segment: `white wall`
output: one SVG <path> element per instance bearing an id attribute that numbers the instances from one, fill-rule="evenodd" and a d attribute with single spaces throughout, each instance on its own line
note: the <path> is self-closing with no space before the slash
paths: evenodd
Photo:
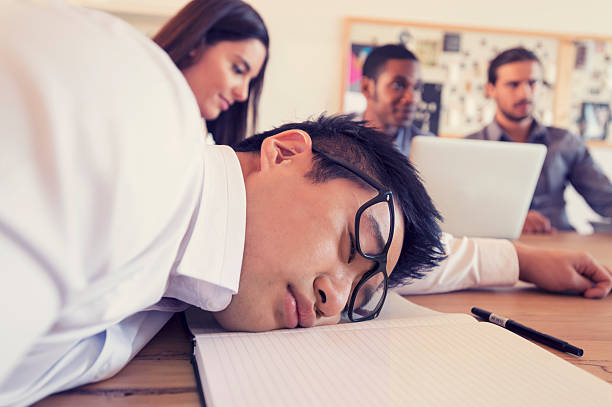
<path id="1" fill-rule="evenodd" d="M 491 0 L 425 0 L 419 1 L 391 0 L 249 0 L 266 21 L 271 37 L 271 55 L 262 96 L 258 129 L 263 130 L 287 121 L 303 119 L 324 111 L 332 113 L 339 111 L 342 73 L 343 32 L 345 16 L 356 17 L 507 29 L 599 35 L 612 37 L 612 0 L 561 1 L 557 0 L 513 0 L 506 2 Z M 144 14 L 156 21 L 172 14 L 185 4 L 187 0 L 66 0 L 71 2 L 100 8 L 122 14 L 135 15 Z M 597 218 L 575 191 L 569 189 L 566 194 L 570 219 L 583 233 L 591 230 L 587 220 Z M 612 180 L 612 148 L 591 149 L 593 154 Z"/>
<path id="2" fill-rule="evenodd" d="M 261 102 L 259 129 L 266 129 L 286 121 L 303 119 L 323 111 L 336 112 L 340 110 L 344 18 L 348 16 L 395 20 L 535 31 L 601 35 L 612 37 L 612 0 L 561 1 L 557 0 L 514 0 L 507 2 L 488 0 L 431 0 L 417 1 L 395 0 L 311 0 L 307 1 L 279 0 L 252 0 L 251 4 L 261 13 L 268 27 L 271 38 L 270 60 Z M 569 188 L 566 194 L 568 215 L 579 231 L 586 233 L 592 230 L 587 220 L 599 218 L 573 189 Z M 596 148 L 591 152 L 612 180 L 612 148 Z"/>
<path id="3" fill-rule="evenodd" d="M 323 111 L 338 112 L 340 104 L 343 23 L 346 16 L 395 20 L 535 31 L 544 31 L 612 36 L 612 0 L 561 1 L 557 0 L 513 0 L 506 2 L 491 0 L 315 0 L 247 0 L 262 15 L 269 29 L 271 40 L 271 57 L 261 102 L 260 119 L 258 129 L 262 130 L 289 120 L 302 119 Z M 146 14 L 153 24 L 172 14 L 185 4 L 188 0 L 65 0 L 72 3 L 101 8 L 115 13 L 131 15 Z"/>
<path id="4" fill-rule="evenodd" d="M 396 0 L 252 0 L 251 3 L 262 15 L 269 29 L 271 37 L 271 57 L 263 93 L 259 129 L 265 129 L 289 120 L 304 118 L 322 111 L 335 112 L 339 110 L 340 104 L 343 22 L 346 16 L 486 27 L 536 31 L 547 31 L 612 36 L 612 0 L 561 1 L 557 0 L 514 0 L 507 2 L 491 0 L 428 0 L 418 1 Z"/>

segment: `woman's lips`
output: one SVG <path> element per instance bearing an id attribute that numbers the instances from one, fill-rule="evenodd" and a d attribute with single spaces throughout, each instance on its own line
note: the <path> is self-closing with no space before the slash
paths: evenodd
<path id="1" fill-rule="evenodd" d="M 221 101 L 221 109 L 225 111 L 228 110 L 231 104 L 229 101 L 222 96 L 220 95 L 219 97 Z"/>

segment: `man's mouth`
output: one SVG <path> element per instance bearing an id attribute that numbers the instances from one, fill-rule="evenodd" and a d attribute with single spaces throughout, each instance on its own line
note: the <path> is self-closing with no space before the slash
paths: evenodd
<path id="1" fill-rule="evenodd" d="M 314 310 L 314 305 L 304 296 L 292 286 L 288 286 L 285 302 L 285 308 L 286 312 L 285 319 L 286 326 L 293 328 L 297 326 L 304 327 L 310 327 L 314 326 L 316 318 Z"/>
<path id="2" fill-rule="evenodd" d="M 294 328 L 298 326 L 299 321 L 297 309 L 297 301 L 294 296 L 290 289 L 288 288 L 285 293 L 284 300 L 284 322 L 286 328 Z"/>
<path id="3" fill-rule="evenodd" d="M 526 100 L 518 102 L 513 106 L 518 107 L 527 107 L 532 105 L 532 102 L 527 100 Z"/>

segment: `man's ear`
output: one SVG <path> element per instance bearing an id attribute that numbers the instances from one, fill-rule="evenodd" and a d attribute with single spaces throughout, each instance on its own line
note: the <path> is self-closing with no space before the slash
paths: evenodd
<path id="1" fill-rule="evenodd" d="M 489 82 L 488 82 L 485 89 L 487 99 L 488 98 L 494 98 L 495 86 Z"/>
<path id="2" fill-rule="evenodd" d="M 375 93 L 375 88 L 376 84 L 374 80 L 368 77 L 362 76 L 361 81 L 361 91 L 364 96 L 369 100 L 373 98 Z"/>
<path id="3" fill-rule="evenodd" d="M 292 129 L 276 134 L 265 139 L 262 143 L 260 153 L 260 166 L 261 170 L 266 170 L 278 165 L 283 165 L 292 161 L 299 157 L 307 155 L 310 157 L 312 154 L 312 140 L 308 133 L 302 130 L 296 129 Z"/>

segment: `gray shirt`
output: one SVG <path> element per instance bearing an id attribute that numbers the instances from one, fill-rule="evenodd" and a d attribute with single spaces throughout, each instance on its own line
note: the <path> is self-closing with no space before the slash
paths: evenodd
<path id="1" fill-rule="evenodd" d="M 565 209 L 564 191 L 569 182 L 581 194 L 594 211 L 605 217 L 612 217 L 612 186 L 611 182 L 591 156 L 583 140 L 563 129 L 541 125 L 534 120 L 527 138 L 526 142 L 542 144 L 548 148 L 547 153 L 530 208 L 539 212 L 550 220 L 553 227 L 562 230 L 574 230 L 569 222 Z M 513 141 L 495 120 L 479 132 L 470 135 L 465 138 L 500 141 Z"/>

